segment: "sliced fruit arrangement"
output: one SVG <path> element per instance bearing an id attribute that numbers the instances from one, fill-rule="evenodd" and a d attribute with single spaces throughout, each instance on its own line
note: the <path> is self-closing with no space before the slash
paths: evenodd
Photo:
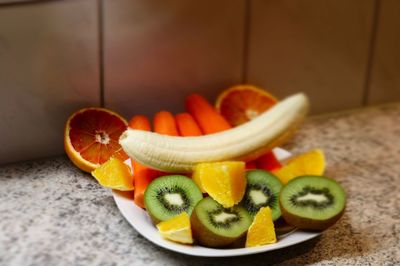
<path id="1" fill-rule="evenodd" d="M 193 242 L 191 227 L 190 221 L 190 217 L 187 212 L 182 212 L 182 213 L 166 221 L 161 222 L 156 225 L 161 235 L 165 238 L 172 241 L 185 244 L 192 244 Z"/>
<path id="2" fill-rule="evenodd" d="M 346 197 L 344 190 L 335 180 L 320 176 L 302 176 L 292 179 L 282 190 L 280 196 L 280 204 L 283 217 L 288 223 L 297 227 L 297 228 L 311 230 L 323 230 L 334 224 L 342 215 L 345 209 Z"/>
<path id="3" fill-rule="evenodd" d="M 203 197 L 201 191 L 191 179 L 185 176 L 179 175 L 170 175 L 157 178 L 147 187 L 144 197 L 145 206 L 152 220 L 157 224 L 158 222 L 167 220 L 183 212 L 190 214 L 196 205 Z"/>
<path id="4" fill-rule="evenodd" d="M 279 195 L 283 185 L 282 184 L 279 179 L 272 174 L 266 171 L 262 170 L 252 170 L 247 172 L 246 176 L 247 178 L 247 185 L 245 194 L 243 199 L 242 204 L 253 217 L 258 213 L 261 208 L 265 207 L 269 207 L 272 211 L 272 217 L 274 221 L 278 219 L 281 215 L 279 204 Z"/>
<path id="5" fill-rule="evenodd" d="M 226 208 L 231 207 L 241 201 L 244 195 L 246 185 L 245 168 L 245 163 L 240 161 L 235 161 L 231 162 L 227 162 L 205 163 L 201 163 L 196 166 L 193 175 L 193 179 L 202 191 L 207 193 Z"/>
<path id="6" fill-rule="evenodd" d="M 152 121 L 145 115 L 135 115 L 128 123 L 116 113 L 103 108 L 88 108 L 77 111 L 67 121 L 64 134 L 64 142 L 66 153 L 79 168 L 91 173 L 102 186 L 118 190 L 134 190 L 134 203 L 145 209 L 162 237 L 172 241 L 184 244 L 198 243 L 208 247 L 253 247 L 275 243 L 278 235 L 284 235 L 296 229 L 311 230 L 323 230 L 334 224 L 344 212 L 347 197 L 342 187 L 334 180 L 323 176 L 326 162 L 323 152 L 317 149 L 295 156 L 284 162 L 278 161 L 272 149 L 284 142 L 292 135 L 304 118 L 308 110 L 308 98 L 300 93 L 279 101 L 271 94 L 259 88 L 248 85 L 239 85 L 224 91 L 217 99 L 215 107 L 199 94 L 191 94 L 185 100 L 186 112 L 174 115 L 166 110 L 155 114 Z M 125 164 L 129 154 L 132 168 Z"/>
<path id="7" fill-rule="evenodd" d="M 191 217 L 192 228 L 194 237 L 200 244 L 209 247 L 221 247 L 229 245 L 243 236 L 247 231 L 252 221 L 251 217 L 243 207 L 237 205 L 230 208 L 225 208 L 210 197 L 206 197 L 197 204 Z"/>
<path id="8" fill-rule="evenodd" d="M 266 112 L 247 123 L 231 129 L 216 133 L 204 136 L 181 138 L 172 137 L 139 130 L 128 129 L 121 136 L 119 141 L 125 152 L 132 158 L 149 167 L 167 172 L 180 173 L 192 172 L 197 163 L 222 161 L 231 160 L 242 160 L 247 161 L 257 157 L 280 144 L 282 140 L 286 139 L 288 135 L 292 135 L 304 118 L 308 110 L 308 98 L 303 94 L 299 93 L 288 98 L 280 102 Z"/>
<path id="9" fill-rule="evenodd" d="M 104 108 L 94 108 L 86 108 L 79 110 L 71 115 L 66 122 L 64 133 L 64 147 L 68 156 L 75 165 L 83 171 L 90 172 L 98 167 L 113 156 L 121 160 L 126 160 L 128 157 L 122 149 L 118 141 L 120 136 L 127 128 L 127 124 L 126 120 L 114 112 Z"/>

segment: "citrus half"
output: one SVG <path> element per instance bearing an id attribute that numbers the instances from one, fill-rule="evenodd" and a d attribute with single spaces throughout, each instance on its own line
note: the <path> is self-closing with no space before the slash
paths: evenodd
<path id="1" fill-rule="evenodd" d="M 66 122 L 64 134 L 64 147 L 68 156 L 75 165 L 83 171 L 90 172 L 98 167 L 112 156 L 121 160 L 126 160 L 128 157 L 118 142 L 120 135 L 126 130 L 127 126 L 126 120 L 114 112 L 104 108 L 91 107 L 82 109 L 72 114 Z"/>
<path id="2" fill-rule="evenodd" d="M 266 91 L 260 88 L 250 85 L 236 85 L 224 91 L 217 97 L 216 106 L 217 109 L 226 120 L 233 126 L 237 126 L 246 122 L 254 118 L 260 114 L 267 110 L 275 104 L 277 100 L 273 95 Z"/>

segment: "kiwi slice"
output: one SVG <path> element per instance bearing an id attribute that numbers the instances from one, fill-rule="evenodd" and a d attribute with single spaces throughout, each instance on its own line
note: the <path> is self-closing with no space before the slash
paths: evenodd
<path id="1" fill-rule="evenodd" d="M 199 202 L 195 208 L 191 216 L 191 225 L 194 238 L 202 245 L 210 247 L 221 247 L 226 246 L 241 238 L 247 231 L 252 222 L 252 218 L 243 206 L 236 205 L 230 208 L 225 208 L 210 197 L 206 197 Z"/>
<path id="2" fill-rule="evenodd" d="M 202 193 L 195 183 L 188 177 L 180 175 L 169 175 L 167 176 L 159 177 L 150 183 L 144 194 L 144 200 L 145 206 L 150 216 L 155 224 L 161 221 L 167 220 L 183 212 L 187 212 L 190 216 L 196 204 L 203 198 Z"/>
<path id="3" fill-rule="evenodd" d="M 280 194 L 280 204 L 283 218 L 290 224 L 302 229 L 311 230 L 323 230 L 334 224 L 342 215 L 344 211 L 346 202 L 346 197 L 344 189 L 335 180 L 321 176 L 301 176 L 290 181 L 282 190 Z"/>
<path id="4" fill-rule="evenodd" d="M 272 217 L 274 221 L 278 219 L 281 215 L 281 212 L 279 204 L 279 195 L 283 185 L 279 179 L 271 173 L 263 170 L 251 170 L 246 172 L 247 181 L 247 185 L 245 194 L 242 200 L 242 204 L 247 210 L 253 218 L 257 214 L 260 208 L 268 206 L 272 209 Z"/>

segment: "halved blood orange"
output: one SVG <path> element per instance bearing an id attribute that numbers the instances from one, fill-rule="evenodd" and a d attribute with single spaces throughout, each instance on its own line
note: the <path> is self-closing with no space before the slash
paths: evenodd
<path id="1" fill-rule="evenodd" d="M 94 108 L 84 108 L 72 114 L 69 118 L 66 123 L 64 135 L 64 147 L 68 156 L 75 165 L 83 171 L 90 172 L 108 160 L 112 156 L 121 160 L 126 160 L 128 157 L 122 149 L 118 141 L 120 136 L 127 128 L 127 121 L 115 112 L 102 108 L 92 107 Z"/>
<path id="2" fill-rule="evenodd" d="M 216 103 L 216 107 L 219 112 L 225 117 L 232 126 L 237 126 L 246 122 L 254 118 L 260 114 L 267 110 L 275 104 L 277 100 L 273 95 L 266 91 L 260 88 L 250 85 L 238 85 L 230 88 L 222 92 L 218 97 Z"/>

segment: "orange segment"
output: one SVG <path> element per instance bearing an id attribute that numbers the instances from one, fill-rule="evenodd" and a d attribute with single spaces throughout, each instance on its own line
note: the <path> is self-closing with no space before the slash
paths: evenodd
<path id="1" fill-rule="evenodd" d="M 268 92 L 257 87 L 249 85 L 237 85 L 226 90 L 221 93 L 218 97 L 216 103 L 216 108 L 221 114 L 231 125 L 236 126 L 244 123 L 254 118 L 260 114 L 267 110 L 274 105 L 278 101 L 275 97 Z"/>
<path id="2" fill-rule="evenodd" d="M 288 163 L 278 170 L 272 172 L 281 180 L 281 182 L 284 184 L 288 183 L 291 180 L 296 177 L 306 175 L 323 175 L 325 168 L 326 163 L 325 162 L 325 157 L 323 151 L 318 149 L 316 149 L 294 157 L 287 162 Z"/>
<path id="3" fill-rule="evenodd" d="M 107 162 L 103 164 L 99 167 L 92 171 L 92 176 L 96 178 L 96 179 L 102 186 L 113 189 L 125 191 L 134 190 L 133 181 L 133 176 L 130 171 L 130 168 L 124 162 L 120 160 L 115 158 L 110 158 Z"/>
<path id="4" fill-rule="evenodd" d="M 157 227 L 161 235 L 165 238 L 172 241 L 180 243 L 189 244 L 193 243 L 190 220 L 189 216 L 186 212 L 182 212 L 182 213 L 166 221 L 160 222 Z"/>
<path id="5" fill-rule="evenodd" d="M 129 157 L 123 151 L 118 142 L 120 135 L 127 129 L 127 123 L 122 117 L 115 113 L 104 108 L 84 108 L 72 114 L 69 118 L 66 123 L 64 135 L 64 147 L 67 154 L 73 163 L 79 168 L 84 171 L 89 172 L 96 168 L 113 156 L 124 161 Z"/>
<path id="6" fill-rule="evenodd" d="M 231 207 L 241 201 L 244 195 L 246 186 L 245 167 L 245 162 L 233 161 L 231 162 L 201 163 L 196 166 L 193 175 L 193 179 L 202 191 L 207 193 L 216 201 L 226 208 Z"/>
<path id="7" fill-rule="evenodd" d="M 271 209 L 268 207 L 262 207 L 256 215 L 251 225 L 248 230 L 247 235 L 245 247 L 253 247 L 260 246 L 277 242 L 272 215 Z"/>

